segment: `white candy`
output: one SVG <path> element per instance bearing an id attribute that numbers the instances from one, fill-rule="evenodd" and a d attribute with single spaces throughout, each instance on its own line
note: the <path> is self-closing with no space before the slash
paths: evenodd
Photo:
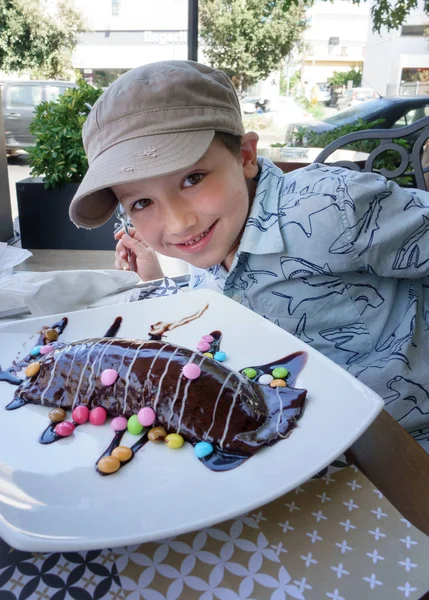
<path id="1" fill-rule="evenodd" d="M 271 375 L 269 374 L 265 374 L 261 376 L 260 376 L 258 380 L 258 383 L 265 385 L 269 385 L 273 380 L 275 378 Z"/>

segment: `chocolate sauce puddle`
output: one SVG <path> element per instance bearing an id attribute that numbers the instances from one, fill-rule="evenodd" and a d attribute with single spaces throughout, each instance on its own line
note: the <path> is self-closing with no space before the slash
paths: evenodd
<path id="1" fill-rule="evenodd" d="M 170 323 L 157 322 L 157 323 L 150 325 L 150 330 L 148 336 L 150 340 L 157 341 L 162 341 L 163 337 L 167 331 L 171 331 L 176 328 L 187 324 L 201 317 L 204 312 L 208 309 L 209 305 L 207 303 L 202 309 L 191 315 L 183 318 L 178 321 Z"/>

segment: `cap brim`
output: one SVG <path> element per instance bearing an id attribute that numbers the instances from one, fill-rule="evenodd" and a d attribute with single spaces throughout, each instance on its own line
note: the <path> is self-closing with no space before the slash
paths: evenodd
<path id="1" fill-rule="evenodd" d="M 207 151 L 214 137 L 214 130 L 204 130 L 139 137 L 121 142 L 107 149 L 92 162 L 81 184 L 70 205 L 69 214 L 72 221 L 79 227 L 90 229 L 98 227 L 106 223 L 115 211 L 118 201 L 111 188 L 113 186 L 173 173 L 191 166 L 197 162 Z"/>

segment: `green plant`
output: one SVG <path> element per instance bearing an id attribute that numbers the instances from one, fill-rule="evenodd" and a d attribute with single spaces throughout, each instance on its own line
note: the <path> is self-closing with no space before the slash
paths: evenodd
<path id="1" fill-rule="evenodd" d="M 332 86 L 337 87 L 347 86 L 349 80 L 353 81 L 353 87 L 357 87 L 361 86 L 362 72 L 361 68 L 357 67 L 354 67 L 348 71 L 344 72 L 339 72 L 335 71 L 331 77 L 327 79 L 327 83 Z"/>
<path id="2" fill-rule="evenodd" d="M 37 106 L 35 115 L 30 126 L 30 131 L 36 138 L 35 147 L 29 149 L 31 172 L 32 176 L 43 176 L 46 188 L 61 187 L 67 183 L 81 182 L 88 168 L 88 164 L 81 137 L 83 125 L 91 107 L 101 94 L 102 90 L 93 87 L 81 80 L 76 88 L 71 88 L 61 95 L 57 101 L 44 102 Z"/>

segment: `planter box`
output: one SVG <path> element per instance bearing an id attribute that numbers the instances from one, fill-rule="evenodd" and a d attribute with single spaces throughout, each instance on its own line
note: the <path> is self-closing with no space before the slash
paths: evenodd
<path id="1" fill-rule="evenodd" d="M 20 230 L 22 247 L 28 249 L 57 249 L 114 250 L 116 243 L 113 237 L 115 220 L 114 215 L 104 226 L 91 230 L 78 228 L 70 221 L 68 213 L 70 203 L 80 184 L 68 184 L 64 187 L 56 189 L 45 189 L 42 178 L 26 178 L 16 183 Z"/>

